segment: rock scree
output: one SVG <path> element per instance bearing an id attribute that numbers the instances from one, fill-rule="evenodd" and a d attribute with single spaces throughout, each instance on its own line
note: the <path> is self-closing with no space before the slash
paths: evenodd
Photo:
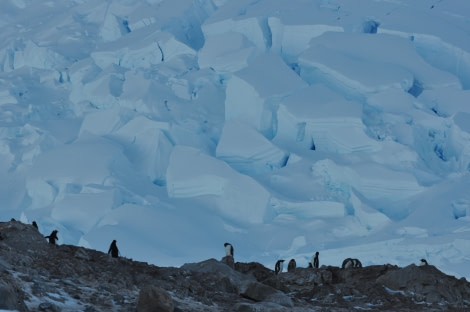
<path id="1" fill-rule="evenodd" d="M 0 310 L 25 311 L 140 311 L 175 311 L 232 311 L 236 312 L 255 311 L 352 311 L 356 310 L 381 311 L 470 311 L 470 283 L 464 278 L 459 279 L 445 274 L 433 265 L 423 266 L 410 265 L 403 268 L 388 264 L 343 269 L 339 267 L 323 265 L 319 268 L 300 268 L 275 275 L 274 271 L 256 262 L 244 263 L 213 259 L 195 263 L 188 263 L 180 267 L 161 267 L 125 258 L 114 258 L 100 251 L 69 245 L 51 245 L 33 226 L 16 221 L 0 222 Z"/>

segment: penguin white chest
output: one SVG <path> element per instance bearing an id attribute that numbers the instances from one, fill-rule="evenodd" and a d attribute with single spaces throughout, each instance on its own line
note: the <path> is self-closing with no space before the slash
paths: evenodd
<path id="1" fill-rule="evenodd" d="M 225 247 L 226 256 L 233 256 L 233 246 L 231 244 L 227 244 Z"/>

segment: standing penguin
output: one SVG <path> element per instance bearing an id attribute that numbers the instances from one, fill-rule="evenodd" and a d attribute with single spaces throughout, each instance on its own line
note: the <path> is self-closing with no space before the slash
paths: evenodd
<path id="1" fill-rule="evenodd" d="M 114 258 L 118 258 L 119 254 L 119 250 L 116 244 L 116 240 L 113 240 L 109 247 L 108 254 L 112 254 L 110 255 Z"/>
<path id="2" fill-rule="evenodd" d="M 283 264 L 285 260 L 278 260 L 275 265 L 275 274 L 278 274 L 282 272 L 283 270 Z"/>
<path id="3" fill-rule="evenodd" d="M 49 243 L 54 245 L 56 244 L 56 240 L 58 240 L 57 234 L 58 232 L 57 230 L 53 230 L 50 235 L 44 237 L 47 238 L 49 241 Z"/>
<path id="4" fill-rule="evenodd" d="M 288 264 L 288 272 L 294 272 L 296 268 L 296 263 L 295 259 L 291 259 Z"/>
<path id="5" fill-rule="evenodd" d="M 313 258 L 312 263 L 313 268 L 319 268 L 319 252 L 316 252 Z"/>
<path id="6" fill-rule="evenodd" d="M 38 230 L 38 226 L 35 220 L 34 222 L 33 220 L 32 225 L 36 230 Z"/>
<path id="7" fill-rule="evenodd" d="M 233 246 L 229 243 L 225 242 L 227 243 L 224 243 L 225 250 L 226 254 L 226 256 L 229 256 L 234 257 L 234 250 Z"/>

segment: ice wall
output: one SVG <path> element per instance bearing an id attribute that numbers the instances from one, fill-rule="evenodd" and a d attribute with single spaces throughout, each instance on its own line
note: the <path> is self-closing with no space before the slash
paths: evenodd
<path id="1" fill-rule="evenodd" d="M 222 160 L 238 171 L 245 174 L 254 175 L 267 172 L 284 167 L 286 165 L 289 155 L 284 151 L 273 144 L 257 131 L 249 126 L 235 121 L 230 120 L 225 123 L 216 151 L 216 157 Z"/>
<path id="2" fill-rule="evenodd" d="M 23 221 L 37 219 L 46 229 L 59 228 L 65 243 L 79 243 L 94 248 L 106 248 L 113 235 L 123 240 L 123 249 L 135 251 L 161 247 L 144 258 L 157 263 L 159 259 L 186 261 L 202 249 L 201 257 L 218 256 L 216 239 L 228 240 L 243 247 L 239 259 L 270 262 L 278 256 L 310 255 L 312 249 L 322 249 L 332 261 L 344 250 L 358 252 L 370 264 L 383 259 L 361 249 L 384 242 L 404 252 L 398 262 L 405 264 L 427 250 L 419 239 L 429 239 L 429 255 L 447 269 L 452 262 L 468 267 L 468 211 L 469 131 L 469 33 L 466 2 L 386 1 L 358 0 L 354 2 L 285 0 L 115 1 L 6 1 L 0 11 L 0 178 L 1 218 L 21 217 Z M 167 242 L 169 237 L 182 237 L 172 226 L 180 221 L 191 244 Z M 445 259 L 443 250 L 453 250 L 455 258 Z M 138 243 L 128 238 L 127 233 L 137 233 Z M 402 237 L 417 239 L 408 244 Z"/>
<path id="3" fill-rule="evenodd" d="M 196 202 L 200 200 L 204 201 L 208 207 L 225 217 L 234 220 L 252 223 L 262 223 L 269 198 L 269 192 L 248 176 L 240 174 L 223 162 L 192 148 L 184 147 L 175 147 L 170 156 L 170 160 L 166 177 L 168 194 L 170 198 L 191 198 Z"/>
<path id="4" fill-rule="evenodd" d="M 235 73 L 232 78 L 228 81 L 226 94 L 225 107 L 225 116 L 226 120 L 236 119 L 245 123 L 253 127 L 268 138 L 272 138 L 276 131 L 276 119 L 275 112 L 280 101 L 284 97 L 307 86 L 293 71 L 289 69 L 279 56 L 272 54 L 265 54 L 259 56 L 252 61 L 249 66 Z"/>
<path id="5" fill-rule="evenodd" d="M 307 149 L 337 153 L 341 154 L 362 151 L 374 152 L 380 149 L 380 145 L 365 134 L 365 126 L 362 121 L 362 105 L 358 102 L 348 100 L 321 84 L 315 84 L 284 99 L 278 109 L 278 129 L 275 140 L 296 142 Z"/>

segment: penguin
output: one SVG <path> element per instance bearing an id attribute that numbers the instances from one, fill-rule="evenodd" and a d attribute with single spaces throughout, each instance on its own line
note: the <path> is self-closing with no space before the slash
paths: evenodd
<path id="1" fill-rule="evenodd" d="M 352 259 L 350 258 L 346 258 L 342 263 L 342 267 L 343 269 L 347 268 L 352 267 Z"/>
<path id="2" fill-rule="evenodd" d="M 234 250 L 233 246 L 229 243 L 225 242 L 227 243 L 224 243 L 225 250 L 226 254 L 226 256 L 229 256 L 234 257 Z"/>
<path id="3" fill-rule="evenodd" d="M 420 262 L 420 264 L 418 265 L 423 266 L 427 266 L 428 264 L 428 263 L 425 259 L 421 259 Z"/>
<path id="4" fill-rule="evenodd" d="M 44 237 L 48 239 L 50 244 L 54 245 L 56 244 L 56 240 L 58 240 L 57 234 L 58 232 L 57 230 L 53 230 L 50 235 Z"/>
<path id="5" fill-rule="evenodd" d="M 278 274 L 282 272 L 283 270 L 283 262 L 286 260 L 278 260 L 275 265 L 275 274 Z"/>
<path id="6" fill-rule="evenodd" d="M 296 268 L 296 263 L 295 259 L 291 259 L 288 264 L 288 272 L 294 272 Z"/>
<path id="7" fill-rule="evenodd" d="M 343 269 L 352 268 L 362 268 L 362 264 L 358 259 L 348 258 L 347 258 L 343 261 L 342 266 Z"/>
<path id="8" fill-rule="evenodd" d="M 319 252 L 317 251 L 314 256 L 312 262 L 312 267 L 315 268 L 319 268 Z"/>
<path id="9" fill-rule="evenodd" d="M 113 258 L 118 258 L 119 256 L 119 250 L 116 244 L 116 240 L 113 240 L 111 244 L 110 245 L 108 252 L 108 256 L 110 253 Z"/>
<path id="10" fill-rule="evenodd" d="M 352 259 L 353 261 L 353 267 L 358 268 L 362 268 L 362 263 L 357 259 Z"/>
<path id="11" fill-rule="evenodd" d="M 34 222 L 33 220 L 32 225 L 36 230 L 38 230 L 38 226 L 35 220 Z"/>

